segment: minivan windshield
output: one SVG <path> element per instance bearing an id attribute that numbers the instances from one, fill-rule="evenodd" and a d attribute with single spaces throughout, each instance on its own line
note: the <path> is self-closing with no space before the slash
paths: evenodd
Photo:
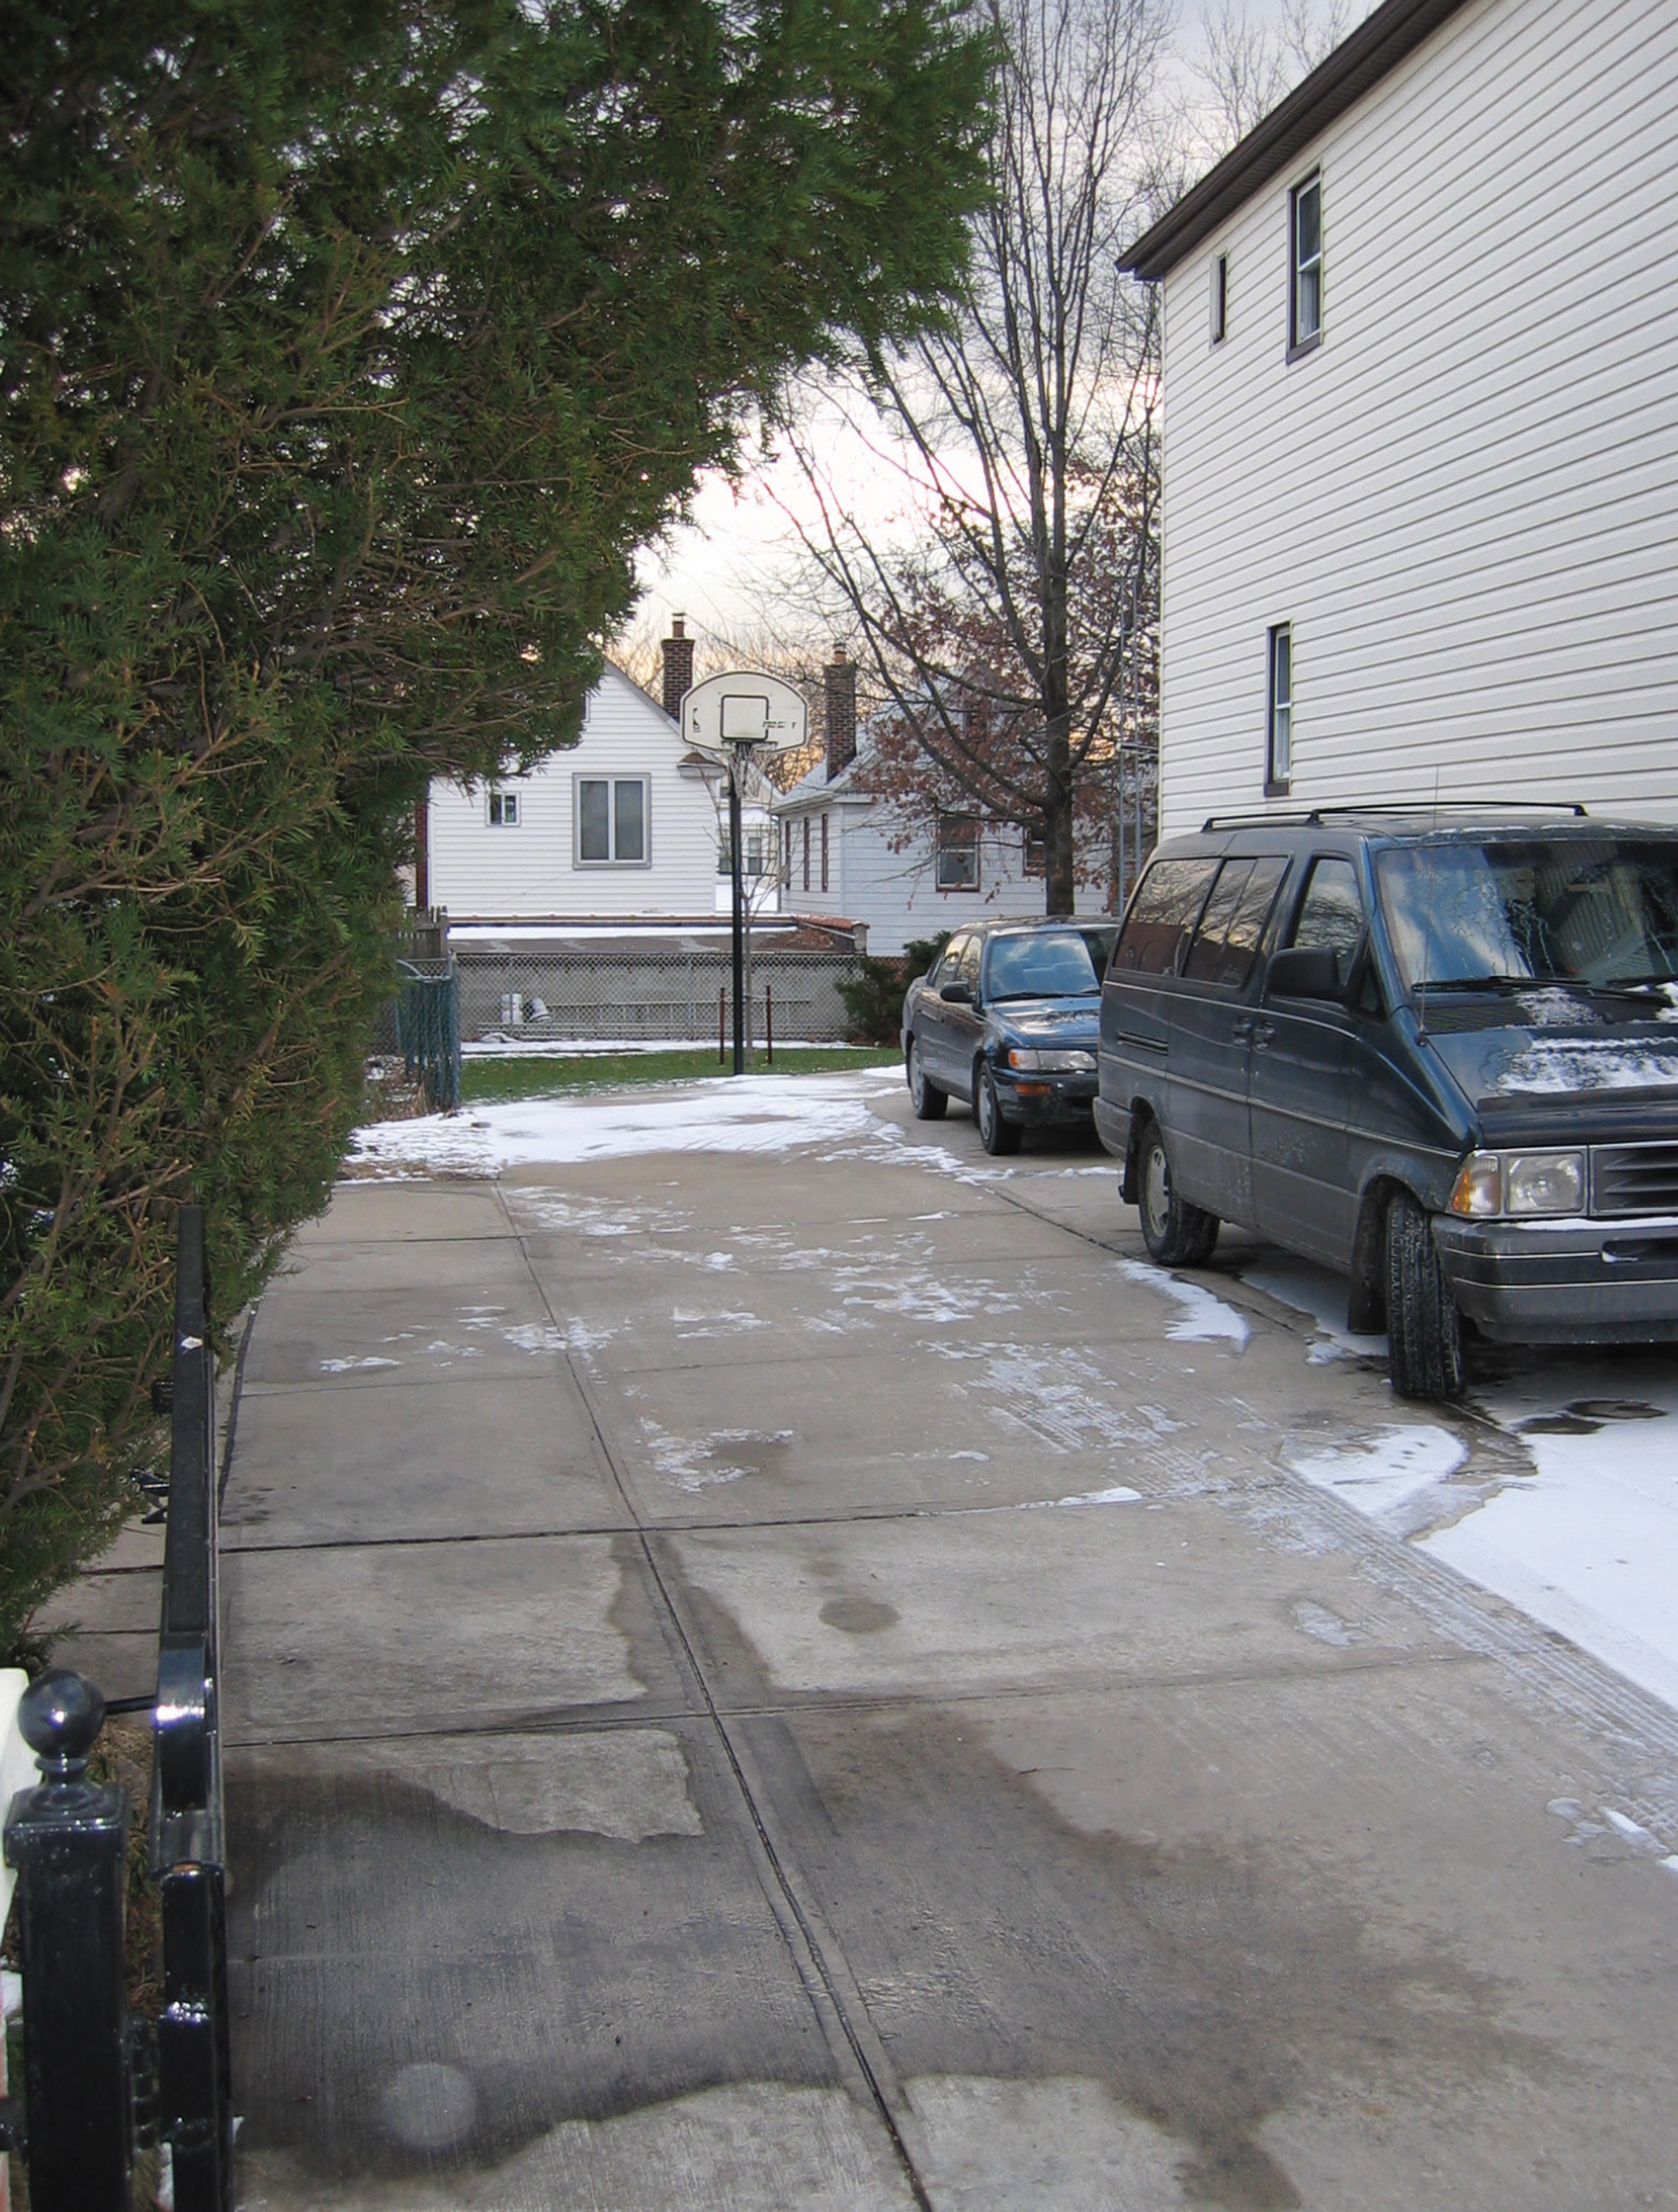
<path id="1" fill-rule="evenodd" d="M 1393 945 L 1409 988 L 1494 989 L 1535 983 L 1626 991 L 1649 989 L 1678 977 L 1678 839 L 1517 838 L 1481 842 L 1453 841 L 1389 848 L 1376 856 L 1376 877 Z"/>
<path id="2" fill-rule="evenodd" d="M 991 940 L 985 991 L 988 1000 L 1097 994 L 1101 986 L 1089 945 L 1082 933 L 1070 930 L 998 937 Z"/>

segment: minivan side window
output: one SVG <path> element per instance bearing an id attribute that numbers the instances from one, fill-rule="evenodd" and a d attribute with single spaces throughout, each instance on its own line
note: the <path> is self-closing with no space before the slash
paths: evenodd
<path id="1" fill-rule="evenodd" d="M 1215 858 L 1158 860 L 1153 864 L 1138 888 L 1115 952 L 1112 974 L 1164 975 L 1177 973 L 1178 957 L 1192 932 L 1219 865 Z"/>
<path id="2" fill-rule="evenodd" d="M 971 987 L 976 996 L 980 981 L 981 965 L 984 940 L 977 936 L 970 936 L 963 944 L 955 972 L 957 977 Z"/>
<path id="3" fill-rule="evenodd" d="M 1325 857 L 1314 861 L 1290 942 L 1295 947 L 1330 948 L 1337 953 L 1341 981 L 1347 980 L 1352 959 L 1364 934 L 1365 917 L 1354 868 L 1347 860 Z"/>
<path id="4" fill-rule="evenodd" d="M 1239 988 L 1244 984 L 1286 866 L 1282 857 L 1225 860 L 1206 906 L 1183 970 L 1184 977 Z"/>
<path id="5" fill-rule="evenodd" d="M 929 986 L 935 988 L 954 978 L 958 971 L 958 964 L 965 940 L 959 934 L 949 939 L 927 978 Z"/>

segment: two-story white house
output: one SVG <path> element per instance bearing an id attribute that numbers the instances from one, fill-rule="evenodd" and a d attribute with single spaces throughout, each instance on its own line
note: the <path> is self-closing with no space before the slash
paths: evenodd
<path id="1" fill-rule="evenodd" d="M 1595 810 L 1678 817 L 1678 7 L 1670 0 L 1387 0 L 1134 248 L 1127 265 L 1163 288 L 1165 434 L 1161 711 L 1162 835 L 1195 825 L 1212 811 L 1431 799 L 1584 799 Z"/>
<path id="2" fill-rule="evenodd" d="M 730 900 L 725 822 L 714 768 L 684 746 L 675 712 L 692 678 L 694 643 L 678 615 L 664 643 L 662 705 L 610 661 L 587 702 L 580 741 L 522 775 L 489 785 L 433 784 L 418 823 L 416 904 L 446 908 L 455 923 L 691 921 L 727 910 Z M 756 911 L 773 910 L 776 902 L 772 825 L 762 807 L 752 807 L 743 823 L 743 852 Z"/>

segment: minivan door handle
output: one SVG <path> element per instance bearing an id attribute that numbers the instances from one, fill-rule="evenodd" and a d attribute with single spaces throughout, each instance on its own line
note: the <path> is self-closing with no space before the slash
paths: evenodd
<path id="1" fill-rule="evenodd" d="M 1256 1049 L 1265 1049 L 1274 1033 L 1274 1022 L 1262 1018 L 1255 1021 L 1252 1025 L 1253 1042 Z"/>
<path id="2" fill-rule="evenodd" d="M 1252 1036 L 1255 1018 L 1249 1014 L 1237 1016 L 1232 1024 L 1232 1036 L 1236 1040 L 1245 1041 Z"/>

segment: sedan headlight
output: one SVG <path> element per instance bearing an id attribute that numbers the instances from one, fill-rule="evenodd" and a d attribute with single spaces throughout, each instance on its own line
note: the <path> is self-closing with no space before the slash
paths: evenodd
<path id="1" fill-rule="evenodd" d="M 1530 1152 L 1473 1152 L 1462 1163 L 1451 1194 L 1450 1211 L 1468 1218 L 1563 1216 L 1583 1213 L 1585 1209 L 1585 1156 L 1582 1151 Z"/>
<path id="2" fill-rule="evenodd" d="M 1050 1073 L 1094 1073 L 1097 1064 L 1095 1053 L 1081 1049 L 1053 1050 L 1036 1048 L 1010 1048 L 1006 1054 L 1006 1066 L 1016 1070 Z"/>

